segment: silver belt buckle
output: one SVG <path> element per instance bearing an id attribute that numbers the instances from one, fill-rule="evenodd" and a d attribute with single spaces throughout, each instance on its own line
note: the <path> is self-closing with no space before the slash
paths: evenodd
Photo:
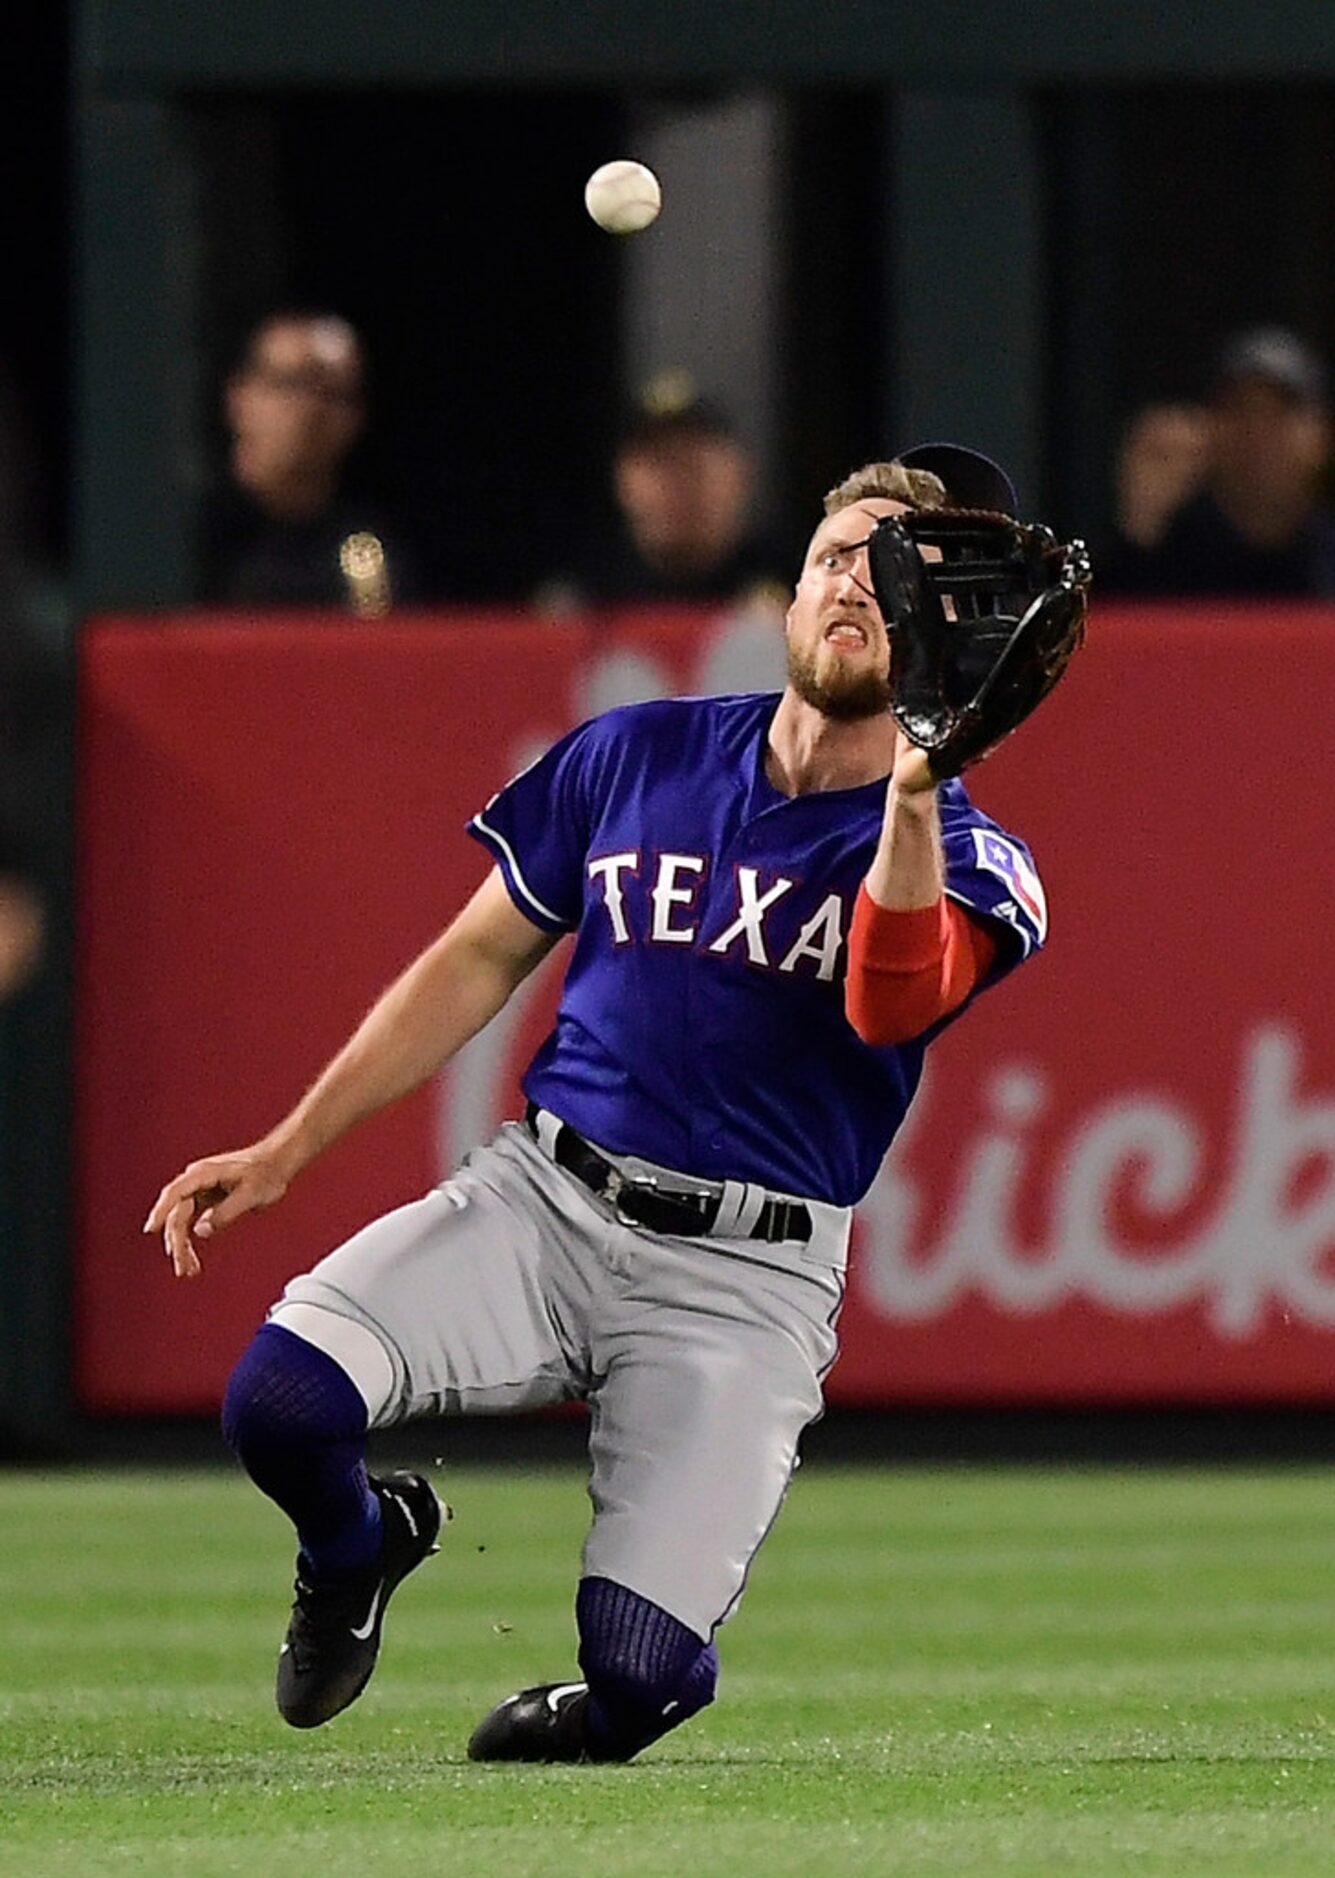
<path id="1" fill-rule="evenodd" d="M 599 1196 L 611 1209 L 619 1222 L 634 1229 L 643 1230 L 642 1222 L 625 1212 L 621 1204 L 621 1196 L 628 1192 L 644 1191 L 691 1206 L 717 1199 L 718 1195 L 712 1183 L 686 1181 L 679 1185 L 669 1183 L 646 1171 L 628 1172 L 603 1155 L 607 1171 Z"/>
<path id="2" fill-rule="evenodd" d="M 620 1203 L 620 1196 L 627 1191 L 658 1189 L 660 1183 L 652 1175 L 628 1176 L 614 1164 L 609 1162 L 607 1179 L 601 1196 L 611 1208 L 619 1222 L 629 1227 L 640 1229 L 640 1222 L 624 1211 Z"/>
<path id="3" fill-rule="evenodd" d="M 619 1201 L 620 1196 L 627 1184 L 620 1170 L 613 1165 L 609 1166 L 603 1197 L 620 1219 L 624 1218 L 621 1212 Z"/>

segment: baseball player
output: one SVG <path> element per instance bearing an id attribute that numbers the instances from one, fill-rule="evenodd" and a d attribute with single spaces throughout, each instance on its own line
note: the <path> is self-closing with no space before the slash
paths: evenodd
<path id="1" fill-rule="evenodd" d="M 436 1545 L 442 1513 L 430 1484 L 414 1474 L 367 1475 L 365 1433 L 415 1416 L 518 1410 L 580 1397 L 589 1404 L 592 1516 L 576 1599 L 580 1676 L 513 1694 L 479 1723 L 468 1748 L 475 1760 L 625 1761 L 714 1699 L 717 1630 L 738 1604 L 752 1558 L 775 1518 L 834 1355 L 852 1207 L 869 1186 L 912 1098 L 930 1037 L 1044 941 L 1044 897 L 1027 850 L 934 771 L 889 715 L 889 637 L 868 576 L 868 538 L 881 521 L 953 504 L 1014 508 L 1003 472 L 968 450 L 936 445 L 857 472 L 828 496 L 787 615 L 788 683 L 782 694 L 660 701 L 616 709 L 574 730 L 498 793 L 469 823 L 496 867 L 447 930 L 392 985 L 291 1114 L 253 1146 L 194 1162 L 164 1188 L 149 1216 L 181 1278 L 199 1273 L 198 1245 L 283 1192 L 333 1139 L 438 1071 L 564 935 L 573 935 L 558 1018 L 525 1074 L 526 1111 L 436 1190 L 372 1223 L 288 1287 L 234 1370 L 224 1404 L 224 1433 L 253 1479 L 294 1521 L 299 1545 L 296 1601 L 278 1665 L 277 1706 L 295 1727 L 319 1726 L 355 1700 L 374 1670 L 387 1599 Z"/>

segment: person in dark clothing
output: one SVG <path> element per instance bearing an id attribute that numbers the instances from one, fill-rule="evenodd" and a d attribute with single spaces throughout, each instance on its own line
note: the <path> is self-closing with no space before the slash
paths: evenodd
<path id="1" fill-rule="evenodd" d="M 210 505 L 205 524 L 203 598 L 218 604 L 339 607 L 368 618 L 383 614 L 397 601 L 414 597 L 415 582 L 408 553 L 397 530 L 378 509 L 345 491 L 345 465 L 366 424 L 364 351 L 358 335 L 345 320 L 327 313 L 284 312 L 269 316 L 252 334 L 242 362 L 227 382 L 224 406 L 231 441 L 226 482 Z"/>
<path id="2" fill-rule="evenodd" d="M 1140 413 L 1124 446 L 1120 492 L 1121 532 L 1100 583 L 1109 591 L 1170 596 L 1335 596 L 1335 516 L 1320 500 L 1320 478 L 1330 455 L 1331 431 L 1325 371 L 1319 359 L 1297 336 L 1281 328 L 1266 328 L 1238 335 L 1224 347 L 1216 363 L 1206 408 L 1194 414 L 1175 407 Z"/>
<path id="3" fill-rule="evenodd" d="M 750 458 L 727 412 L 670 378 L 652 387 L 624 425 L 613 462 L 614 524 L 595 533 L 577 562 L 544 585 L 538 603 L 547 610 L 678 600 L 743 604 L 781 594 L 784 555 L 750 520 L 753 474 Z"/>
<path id="4" fill-rule="evenodd" d="M 0 567 L 0 1004 L 24 986 L 41 960 L 46 919 L 41 885 L 43 805 L 39 801 L 38 742 L 46 734 L 50 702 L 36 655 L 10 617 L 12 597 Z"/>
<path id="5" fill-rule="evenodd" d="M 25 418 L 11 361 L 0 355 L 0 1005 L 24 987 L 42 961 L 47 920 L 46 890 L 53 844 L 54 774 L 62 708 L 56 658 L 44 636 L 56 600 L 56 582 L 48 573 L 32 494 L 42 486 L 42 465 Z"/>

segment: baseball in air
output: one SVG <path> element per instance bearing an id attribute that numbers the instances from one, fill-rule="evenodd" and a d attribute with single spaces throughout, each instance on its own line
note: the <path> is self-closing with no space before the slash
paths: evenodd
<path id="1" fill-rule="evenodd" d="M 603 230 L 621 235 L 642 231 L 656 219 L 661 206 L 661 192 L 658 179 L 648 167 L 636 161 L 624 159 L 605 163 L 590 176 L 585 189 L 585 202 L 589 215 Z"/>

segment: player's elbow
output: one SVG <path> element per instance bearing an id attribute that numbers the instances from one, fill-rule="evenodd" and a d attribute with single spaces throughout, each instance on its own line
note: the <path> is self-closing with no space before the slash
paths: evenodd
<path id="1" fill-rule="evenodd" d="M 845 1014 L 851 1027 L 862 1042 L 873 1048 L 885 1048 L 908 1043 L 928 1028 L 940 1015 L 939 986 L 909 987 L 902 983 L 895 985 L 893 997 L 887 997 L 885 984 L 872 978 L 850 977 L 845 988 Z"/>

